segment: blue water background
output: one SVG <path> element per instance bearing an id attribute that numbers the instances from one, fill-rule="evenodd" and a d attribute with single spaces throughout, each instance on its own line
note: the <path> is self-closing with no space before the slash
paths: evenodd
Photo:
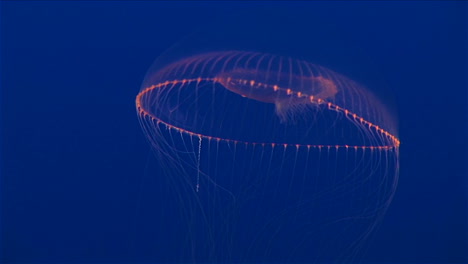
<path id="1" fill-rule="evenodd" d="M 154 245 L 171 238 L 163 233 L 154 233 L 155 227 L 166 223 L 161 205 L 171 206 L 171 201 L 160 201 L 156 192 L 162 188 L 151 175 L 157 166 L 138 123 L 134 101 L 146 72 L 156 57 L 179 40 L 203 26 L 230 13 L 246 12 L 262 21 L 278 17 L 277 23 L 287 28 L 289 16 L 300 14 L 314 22 L 306 26 L 288 28 L 291 34 L 313 38 L 315 30 L 329 33 L 330 46 L 345 36 L 361 50 L 354 57 L 359 61 L 365 53 L 368 69 L 355 69 L 349 64 L 337 65 L 340 70 L 372 85 L 382 83 L 395 93 L 394 104 L 399 117 L 399 135 L 401 139 L 401 168 L 400 183 L 394 200 L 364 260 L 368 262 L 425 263 L 468 263 L 467 142 L 467 89 L 467 2 L 432 1 L 422 2 L 288 2 L 252 2 L 248 3 L 222 2 L 125 2 L 57 1 L 43 2 L 3 1 L 1 5 L 1 183 L 0 187 L 1 209 L 1 261 L 6 263 L 25 262 L 156 262 L 171 255 L 171 248 L 155 249 Z M 235 23 L 248 28 L 249 22 L 238 17 Z M 313 54 L 313 50 L 296 43 L 302 50 Z M 379 72 L 374 76 L 365 76 L 368 71 Z M 344 50 L 349 60 L 355 55 Z"/>

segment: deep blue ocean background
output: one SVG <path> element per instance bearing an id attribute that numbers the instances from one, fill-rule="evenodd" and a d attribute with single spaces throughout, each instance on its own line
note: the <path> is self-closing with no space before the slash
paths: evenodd
<path id="1" fill-rule="evenodd" d="M 363 261 L 370 263 L 468 263 L 468 155 L 468 108 L 468 6 L 466 1 L 324 2 L 167 2 L 19 1 L 4 1 L 0 3 L 1 53 L 1 100 L 0 263 L 39 262 L 107 263 L 156 262 L 171 256 L 171 248 L 155 248 L 169 234 L 155 233 L 163 223 L 167 223 L 161 205 L 171 207 L 171 201 L 161 201 L 157 193 L 163 186 L 157 185 L 157 164 L 139 125 L 135 109 L 135 97 L 148 69 L 159 55 L 186 36 L 195 34 L 199 29 L 223 19 L 239 28 L 248 28 L 255 18 L 261 23 L 272 23 L 291 35 L 307 41 L 302 42 L 279 38 L 283 51 L 305 56 L 314 54 L 314 49 L 307 45 L 319 35 L 324 38 L 316 40 L 336 48 L 335 57 L 317 56 L 325 65 L 328 59 L 341 72 L 350 75 L 369 86 L 383 85 L 394 94 L 392 101 L 399 120 L 399 136 L 402 142 L 400 183 L 393 202 Z M 342 49 L 336 49 L 343 40 L 351 43 Z M 270 27 L 268 34 L 276 34 Z"/>

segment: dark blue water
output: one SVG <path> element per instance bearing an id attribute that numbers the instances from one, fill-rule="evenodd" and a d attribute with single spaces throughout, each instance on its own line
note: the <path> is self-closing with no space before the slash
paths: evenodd
<path id="1" fill-rule="evenodd" d="M 230 27 L 250 28 L 255 20 L 265 31 L 255 38 L 259 47 L 290 55 L 310 57 L 371 87 L 383 86 L 399 117 L 399 135 L 402 143 L 400 183 L 393 202 L 363 261 L 371 263 L 468 263 L 467 130 L 467 60 L 467 2 L 364 2 L 360 3 L 328 2 L 229 3 L 143 2 L 25 2 L 3 1 L 1 5 L 1 192 L 1 261 L 6 263 L 67 262 L 159 262 L 172 259 L 179 242 L 161 227 L 170 226 L 181 219 L 171 219 L 178 204 L 174 201 L 164 200 L 165 187 L 157 177 L 159 169 L 138 123 L 134 102 L 146 72 L 156 57 L 185 37 L 220 21 L 227 24 L 225 34 L 230 35 Z M 268 45 L 278 31 L 284 33 L 274 45 Z M 218 44 L 209 42 L 207 49 Z M 224 34 L 218 26 L 218 34 Z"/>

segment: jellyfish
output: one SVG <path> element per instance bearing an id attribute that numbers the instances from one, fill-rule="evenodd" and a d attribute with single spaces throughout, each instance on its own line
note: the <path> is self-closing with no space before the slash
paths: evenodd
<path id="1" fill-rule="evenodd" d="M 186 236 L 181 240 L 177 258 L 182 261 L 234 263 L 249 262 L 352 262 L 359 259 L 368 246 L 368 242 L 385 213 L 394 195 L 398 180 L 400 142 L 397 135 L 396 119 L 378 97 L 365 87 L 354 81 L 325 67 L 291 57 L 251 51 L 228 50 L 199 53 L 169 62 L 149 72 L 136 99 L 136 107 L 141 126 L 156 155 L 157 161 L 164 170 L 162 177 L 168 177 L 183 219 Z"/>

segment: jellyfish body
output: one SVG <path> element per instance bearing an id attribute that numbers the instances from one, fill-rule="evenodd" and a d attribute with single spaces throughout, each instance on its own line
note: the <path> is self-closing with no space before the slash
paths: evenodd
<path id="1" fill-rule="evenodd" d="M 142 127 L 173 184 L 185 212 L 189 242 L 178 255 L 184 260 L 227 262 L 288 261 L 316 262 L 331 261 L 352 261 L 358 257 L 393 197 L 398 177 L 398 153 L 399 145 L 394 118 L 373 94 L 357 83 L 326 68 L 301 60 L 268 54 L 236 51 L 226 51 L 195 55 L 164 65 L 148 75 L 136 100 L 137 109 Z"/>

